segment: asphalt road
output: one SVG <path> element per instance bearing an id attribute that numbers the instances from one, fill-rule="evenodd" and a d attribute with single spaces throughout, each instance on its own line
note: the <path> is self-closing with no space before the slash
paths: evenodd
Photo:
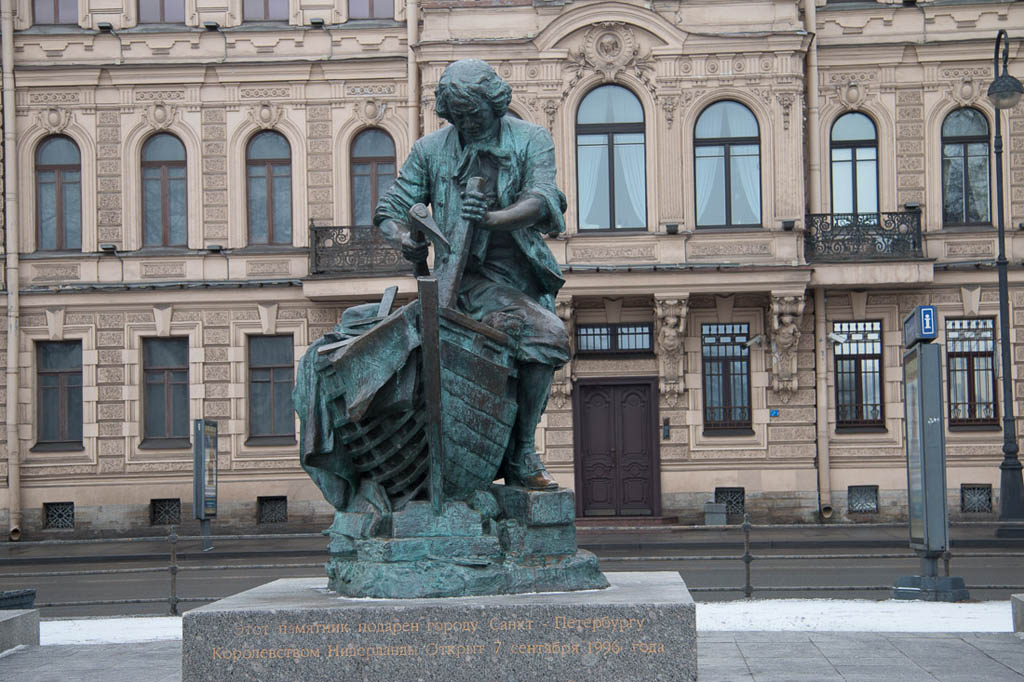
<path id="1" fill-rule="evenodd" d="M 167 614 L 171 580 L 166 542 L 80 545 L 0 545 L 0 590 L 35 587 L 38 603 L 125 599 L 164 599 L 158 603 L 45 607 L 43 617 L 70 617 L 135 614 Z M 754 598 L 810 597 L 887 599 L 889 587 L 898 576 L 920 573 L 919 562 L 906 546 L 867 546 L 815 547 L 754 547 L 751 571 Z M 194 540 L 180 543 L 177 588 L 179 598 L 221 598 L 282 577 L 323 577 L 324 540 L 320 538 L 270 538 L 255 541 L 215 541 L 214 550 L 205 554 Z M 603 571 L 678 570 L 699 602 L 743 598 L 744 571 L 741 547 L 732 545 L 684 547 L 653 543 L 614 547 L 614 543 L 595 543 Z M 980 548 L 961 549 L 951 562 L 951 574 L 963 577 L 968 585 L 1024 585 L 1024 547 Z M 1023 589 L 974 589 L 970 591 L 973 600 L 1009 599 L 1009 594 Z M 16 576 L 20 573 L 59 572 L 126 569 L 127 573 L 88 575 Z M 885 588 L 872 590 L 808 590 L 764 589 L 803 586 L 831 587 L 853 585 Z M 855 558 L 850 554 L 901 554 L 900 558 Z M 813 558 L 773 559 L 778 555 L 808 555 Z M 178 607 L 183 611 L 205 602 L 186 602 Z M 702 588 L 734 588 L 733 590 L 704 592 Z M 993 557 L 970 557 L 976 553 L 998 554 Z M 705 559 L 710 555 L 728 557 L 721 560 Z M 583 533 L 580 545 L 588 544 Z"/>

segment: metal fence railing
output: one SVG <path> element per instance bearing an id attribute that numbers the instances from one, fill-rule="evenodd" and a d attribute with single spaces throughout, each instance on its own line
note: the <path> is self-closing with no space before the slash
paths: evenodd
<path id="1" fill-rule="evenodd" d="M 917 555 L 910 551 L 866 553 L 755 554 L 752 550 L 752 533 L 757 530 L 782 529 L 820 529 L 834 527 L 817 524 L 752 524 L 747 513 L 743 523 L 720 526 L 657 526 L 651 530 L 734 531 L 742 532 L 742 554 L 664 554 L 602 557 L 602 562 L 617 563 L 664 562 L 742 562 L 744 566 L 744 581 L 743 585 L 706 587 L 687 586 L 692 593 L 729 592 L 742 593 L 745 598 L 751 598 L 754 592 L 834 592 L 889 591 L 893 585 L 754 585 L 752 578 L 754 563 L 761 561 L 797 561 L 916 559 Z M 3 578 L 67 577 L 153 573 L 167 573 L 169 580 L 166 594 L 149 598 L 103 599 L 36 603 L 35 607 L 44 608 L 167 603 L 170 615 L 179 615 L 179 604 L 215 601 L 223 596 L 182 597 L 178 592 L 178 575 L 183 572 L 243 570 L 274 570 L 323 568 L 323 561 L 295 563 L 209 564 L 182 564 L 178 543 L 185 541 L 199 542 L 205 539 L 201 536 L 179 536 L 173 528 L 169 535 L 129 538 L 27 541 L 18 543 L 18 547 L 39 546 L 167 542 L 167 565 L 149 567 L 44 571 L 4 572 Z M 990 558 L 1024 558 L 1024 551 L 975 551 L 954 553 L 948 550 L 943 557 L 943 573 L 950 576 L 950 564 L 953 559 Z M 249 540 L 324 538 L 320 533 L 275 534 L 269 535 L 218 535 L 213 537 L 218 543 Z M 1024 584 L 968 584 L 968 590 L 1024 590 Z M 879 523 L 875 524 L 856 524 L 855 528 L 898 528 L 907 524 Z M 953 526 L 997 526 L 1000 522 L 960 522 Z M 620 527 L 587 527 L 585 531 L 624 530 Z M 94 562 L 104 561 L 102 555 L 82 558 Z"/>

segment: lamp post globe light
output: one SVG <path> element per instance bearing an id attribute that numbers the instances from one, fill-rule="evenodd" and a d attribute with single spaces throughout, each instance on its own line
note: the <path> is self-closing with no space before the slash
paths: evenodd
<path id="1" fill-rule="evenodd" d="M 1022 479 L 1022 466 L 1018 458 L 1018 451 L 1013 404 L 1012 368 L 1011 361 L 1008 282 L 1005 243 L 1001 120 L 1002 110 L 1014 107 L 1020 100 L 1024 90 L 1020 81 L 1007 73 L 1009 40 L 1005 30 L 1000 30 L 997 35 L 994 54 L 994 80 L 986 92 L 995 110 L 994 143 L 996 174 L 998 249 L 997 263 L 1000 313 L 1000 340 L 1003 398 L 1003 460 L 1000 465 L 1001 474 L 1000 489 L 1000 521 L 1024 521 L 1024 483 Z M 1024 535 L 1024 526 L 1000 526 L 997 530 L 997 536 Z M 1002 75 L 999 69 L 999 53 L 1001 44 L 1003 48 L 1002 57 Z"/>

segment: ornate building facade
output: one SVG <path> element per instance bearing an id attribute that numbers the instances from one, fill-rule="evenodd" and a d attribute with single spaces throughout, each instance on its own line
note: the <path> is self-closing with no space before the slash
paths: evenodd
<path id="1" fill-rule="evenodd" d="M 550 472 L 577 492 L 579 516 L 702 516 L 704 502 L 717 499 L 760 520 L 873 520 L 906 516 L 900 321 L 918 304 L 936 305 L 943 348 L 949 500 L 953 513 L 984 520 L 998 507 L 1001 430 L 997 382 L 1004 370 L 1019 378 L 1021 348 L 1014 334 L 1014 365 L 1003 369 L 997 361 L 994 111 L 985 97 L 996 30 L 1024 25 L 1024 4 L 1011 2 L 729 1 L 391 0 L 3 0 L 5 225 L 1 349 L 7 358 L 0 513 L 12 535 L 66 530 L 136 530 L 191 517 L 191 419 L 219 422 L 219 517 L 230 525 L 326 519 L 331 511 L 300 467 L 290 395 L 294 360 L 353 304 L 376 300 L 391 283 L 407 301 L 416 289 L 409 267 L 367 227 L 373 205 L 418 136 L 442 126 L 433 109 L 433 87 L 450 60 L 484 58 L 514 87 L 511 113 L 552 131 L 569 232 L 548 242 L 567 278 L 556 309 L 571 331 L 575 358 L 558 374 L 538 441 Z M 1005 199 L 1013 329 L 1024 324 L 1024 104 L 1003 114 Z M 1024 74 L 1024 41 L 1012 35 L 1009 70 Z"/>

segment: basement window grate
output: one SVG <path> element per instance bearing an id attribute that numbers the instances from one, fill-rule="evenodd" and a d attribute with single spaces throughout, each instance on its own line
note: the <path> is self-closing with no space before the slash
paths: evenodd
<path id="1" fill-rule="evenodd" d="M 990 513 L 993 511 L 992 500 L 992 486 L 989 484 L 963 484 L 961 487 L 961 512 L 968 513 Z"/>
<path id="2" fill-rule="evenodd" d="M 870 485 L 848 486 L 848 509 L 850 513 L 877 513 L 879 510 L 878 497 L 878 486 Z"/>
<path id="3" fill-rule="evenodd" d="M 267 497 L 258 497 L 257 501 L 258 505 L 258 524 L 283 523 L 287 521 L 287 496 L 269 496 Z"/>
<path id="4" fill-rule="evenodd" d="M 720 504 L 723 503 L 726 505 L 726 513 L 730 516 L 743 515 L 745 511 L 745 490 L 742 486 L 737 488 L 715 488 L 715 502 Z"/>
<path id="5" fill-rule="evenodd" d="M 150 508 L 150 524 L 154 526 L 165 525 L 179 525 L 181 522 L 181 506 L 180 499 L 175 498 L 173 499 L 151 499 Z"/>
<path id="6" fill-rule="evenodd" d="M 74 529 L 75 521 L 74 502 L 60 502 L 58 503 L 44 503 L 44 529 Z"/>

